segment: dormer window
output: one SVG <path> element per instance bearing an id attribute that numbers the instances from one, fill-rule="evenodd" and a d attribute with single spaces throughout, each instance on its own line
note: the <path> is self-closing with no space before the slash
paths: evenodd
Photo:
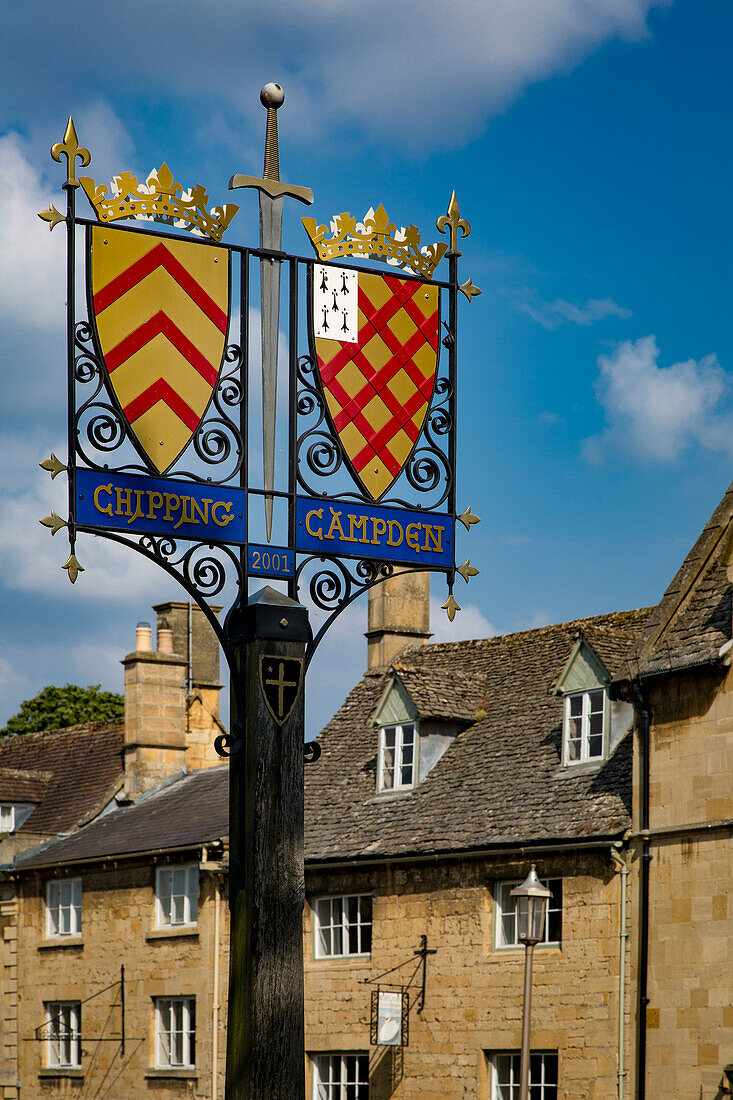
<path id="1" fill-rule="evenodd" d="M 417 738 L 416 724 L 412 722 L 405 722 L 398 724 L 383 726 L 380 730 L 379 759 L 379 791 L 395 791 L 411 789 L 415 783 L 416 742 Z"/>
<path id="2" fill-rule="evenodd" d="M 595 690 L 574 693 L 564 696 L 564 762 L 568 765 L 584 763 L 603 759 L 605 755 L 606 729 L 606 691 L 602 687 Z"/>

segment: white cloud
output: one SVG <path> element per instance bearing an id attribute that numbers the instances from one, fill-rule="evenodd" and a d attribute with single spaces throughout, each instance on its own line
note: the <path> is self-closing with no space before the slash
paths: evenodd
<path id="1" fill-rule="evenodd" d="M 0 136 L 0 192 L 3 196 L 4 211 L 3 232 L 0 238 L 0 260 L 4 274 L 0 284 L 0 319 L 8 325 L 62 330 L 65 289 L 65 237 L 63 227 L 58 227 L 49 238 L 48 224 L 39 220 L 37 214 L 53 201 L 57 207 L 64 204 L 42 184 L 40 174 L 27 158 L 25 142 L 18 134 L 10 133 Z"/>
<path id="2" fill-rule="evenodd" d="M 454 594 L 461 608 L 451 623 L 441 605 L 444 601 L 442 596 L 430 598 L 430 620 L 433 634 L 431 643 L 451 642 L 474 639 L 482 639 L 496 635 L 497 631 L 476 605 L 461 600 L 461 593 L 457 588 Z"/>
<path id="3" fill-rule="evenodd" d="M 630 310 L 620 306 L 610 298 L 598 299 L 590 299 L 583 305 L 572 303 L 562 299 L 557 299 L 551 302 L 544 302 L 535 294 L 529 293 L 526 300 L 519 302 L 518 308 L 548 330 L 554 330 L 564 323 L 569 323 L 585 327 L 612 317 L 627 319 L 632 315 Z"/>
<path id="4" fill-rule="evenodd" d="M 8 111 L 39 111 L 49 103 L 63 102 L 78 113 L 83 92 L 69 84 L 68 73 L 83 73 L 84 87 L 113 88 L 121 101 L 160 103 L 164 98 L 182 103 L 194 133 L 213 141 L 237 132 L 241 150 L 241 114 L 262 119 L 256 91 L 265 80 L 280 79 L 288 94 L 288 128 L 308 143 L 319 137 L 319 152 L 342 150 L 345 141 L 360 133 L 403 151 L 454 148 L 481 132 L 487 118 L 505 109 L 529 84 L 567 70 L 608 39 L 642 39 L 650 9 L 668 6 L 671 0 L 437 0 L 362 0 L 356 5 L 329 0 L 284 0 L 279 4 L 243 4 L 228 0 L 209 3 L 204 21 L 199 0 L 179 0 L 173 22 L 167 5 L 151 5 L 145 0 L 130 0 L 125 9 L 127 27 L 145 27 L 143 34 L 121 36 L 117 8 L 98 6 L 92 19 L 84 0 L 66 0 L 64 14 L 75 33 L 65 45 L 65 66 L 58 66 L 57 5 L 50 0 L 38 0 L 30 14 L 27 5 L 12 5 L 5 19 L 6 38 L 14 44 L 0 76 L 0 100 Z"/>
<path id="5" fill-rule="evenodd" d="M 75 554 L 84 568 L 73 588 L 61 568 L 70 554 L 65 528 L 53 536 L 39 522 L 40 518 L 49 514 L 52 508 L 61 517 L 67 516 L 66 479 L 63 474 L 51 482 L 47 475 L 39 470 L 37 480 L 27 476 L 15 491 L 6 485 L 0 497 L 0 558 L 3 562 L 3 581 L 7 588 L 27 592 L 42 593 L 55 598 L 125 601 L 160 597 L 161 589 L 178 591 L 173 582 L 162 576 L 160 569 L 135 552 L 90 535 L 80 535 Z M 0 437 L 0 453 L 12 455 L 16 441 L 5 435 Z M 22 453 L 30 458 L 35 448 L 29 443 Z M 31 465 L 37 467 L 37 450 Z"/>
<path id="6" fill-rule="evenodd" d="M 583 447 L 585 457 L 592 461 L 600 461 L 610 450 L 622 450 L 638 456 L 663 461 L 675 460 L 688 446 L 694 445 L 733 454 L 733 417 L 724 405 L 731 395 L 730 381 L 714 355 L 674 363 L 668 367 L 659 366 L 659 352 L 654 335 L 632 341 L 624 341 L 611 354 L 601 356 L 598 361 L 600 375 L 596 383 L 597 397 L 605 412 L 607 427 L 598 435 L 586 440 Z"/>

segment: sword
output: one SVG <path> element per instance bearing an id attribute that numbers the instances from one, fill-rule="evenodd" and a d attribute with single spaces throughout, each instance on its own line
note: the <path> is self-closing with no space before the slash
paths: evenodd
<path id="1" fill-rule="evenodd" d="M 280 285 L 280 259 L 260 258 L 261 280 L 262 405 L 263 423 L 263 483 L 265 491 L 265 509 L 267 541 L 271 541 L 273 501 L 274 473 Z M 228 188 L 256 188 L 259 192 L 260 230 L 260 248 L 277 252 L 281 251 L 284 196 L 291 196 L 306 204 L 314 202 L 312 189 L 282 183 L 279 178 L 279 164 L 277 111 L 284 101 L 284 91 L 278 83 L 268 83 L 261 90 L 260 99 L 267 112 L 266 134 L 263 179 L 241 174 L 232 175 Z M 297 334 L 291 333 L 291 340 Z"/>

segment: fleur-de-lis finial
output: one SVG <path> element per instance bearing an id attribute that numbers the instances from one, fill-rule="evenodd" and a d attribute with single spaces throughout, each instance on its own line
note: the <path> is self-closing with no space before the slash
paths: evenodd
<path id="1" fill-rule="evenodd" d="M 63 140 L 54 144 L 51 149 L 51 157 L 60 164 L 62 155 L 67 158 L 67 180 L 63 187 L 75 189 L 79 186 L 79 181 L 76 177 L 76 160 L 78 159 L 82 168 L 89 165 L 91 161 L 91 155 L 88 149 L 79 145 L 75 128 L 72 117 L 70 115 Z"/>
<path id="2" fill-rule="evenodd" d="M 460 217 L 460 211 L 455 192 L 453 190 L 446 215 L 441 215 L 437 220 L 436 225 L 439 233 L 445 233 L 449 226 L 450 238 L 450 244 L 447 255 L 461 256 L 462 254 L 458 249 L 458 230 L 461 230 L 463 238 L 469 237 L 471 230 L 470 222 Z"/>

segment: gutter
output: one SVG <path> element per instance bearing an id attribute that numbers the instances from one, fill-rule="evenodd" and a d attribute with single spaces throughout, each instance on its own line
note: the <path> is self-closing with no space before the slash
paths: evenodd
<path id="1" fill-rule="evenodd" d="M 641 798 L 640 803 L 640 831 L 642 842 L 639 908 L 639 967 L 637 1012 L 638 1018 L 637 1058 L 637 1100 L 645 1100 L 646 1091 L 647 1010 L 649 1005 L 648 988 L 649 921 L 651 845 L 649 831 L 650 799 L 650 728 L 652 713 L 642 689 L 641 681 L 637 679 L 631 685 L 641 720 L 640 765 Z"/>
<path id="2" fill-rule="evenodd" d="M 624 1100 L 624 1089 L 626 1073 L 625 1064 L 625 984 L 626 952 L 629 935 L 627 928 L 627 883 L 629 872 L 628 864 L 615 846 L 611 851 L 611 858 L 620 874 L 621 881 L 620 890 L 619 972 L 618 1000 L 619 1004 L 618 1027 L 618 1051 L 617 1056 L 618 1100 Z"/>
<path id="3" fill-rule="evenodd" d="M 662 840 L 666 838 L 681 837 L 690 837 L 697 836 L 704 839 L 706 835 L 718 831 L 733 831 L 733 818 L 724 818 L 711 821 L 690 823 L 685 825 L 665 826 L 654 829 L 642 829 L 629 835 L 629 839 L 657 839 Z"/>
<path id="4" fill-rule="evenodd" d="M 423 863 L 462 859 L 478 859 L 511 855 L 523 856 L 567 850 L 571 851 L 588 849 L 605 850 L 619 843 L 619 834 L 613 836 L 603 836 L 586 840 L 575 840 L 571 838 L 561 838 L 543 842 L 534 843 L 518 842 L 513 845 L 461 850 L 447 850 L 431 853 L 421 853 L 415 854 L 405 853 L 386 856 L 371 856 L 358 855 L 344 859 L 306 859 L 306 871 L 314 871 L 388 865 L 398 863 Z"/>
<path id="5" fill-rule="evenodd" d="M 201 851 L 205 846 L 219 843 L 226 846 L 228 837 L 213 837 L 184 845 L 160 847 L 121 853 L 110 852 L 106 853 L 99 853 L 93 856 L 52 860 L 46 863 L 36 862 L 13 865 L 12 872 L 16 875 L 26 871 L 31 872 L 52 867 L 87 865 L 95 863 L 106 863 L 138 858 L 184 852 Z"/>

